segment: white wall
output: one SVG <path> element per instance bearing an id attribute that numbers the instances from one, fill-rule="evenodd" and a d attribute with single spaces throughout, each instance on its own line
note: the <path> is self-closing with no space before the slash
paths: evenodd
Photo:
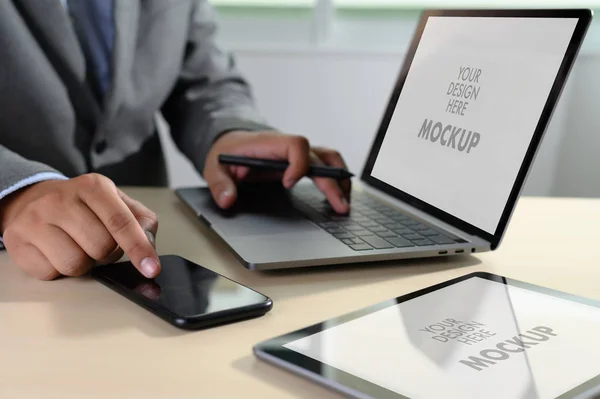
<path id="1" fill-rule="evenodd" d="M 315 144 L 335 147 L 341 150 L 353 172 L 360 172 L 388 98 L 402 59 L 401 53 L 371 53 L 328 51 L 270 51 L 246 50 L 237 52 L 238 64 L 253 85 L 259 108 L 272 124 L 286 132 L 305 135 Z M 600 146 L 600 136 L 594 133 L 600 129 L 600 118 L 596 110 L 600 110 L 600 79 L 595 72 L 600 70 L 600 56 L 585 52 L 580 57 L 552 121 L 527 183 L 525 195 L 600 196 L 600 184 L 596 184 L 600 173 L 600 160 L 594 154 Z M 200 184 L 201 180 L 188 164 L 177 155 L 171 144 L 167 144 L 172 187 Z"/>
<path id="2" fill-rule="evenodd" d="M 554 189 L 553 194 L 563 196 L 600 197 L 600 54 L 587 54 L 582 58 L 577 67 L 577 72 L 572 81 L 572 90 L 574 94 L 568 105 L 566 125 L 561 138 L 561 150 L 558 155 Z"/>

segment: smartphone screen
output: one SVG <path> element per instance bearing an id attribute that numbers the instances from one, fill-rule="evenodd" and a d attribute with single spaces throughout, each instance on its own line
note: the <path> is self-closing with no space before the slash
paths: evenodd
<path id="1" fill-rule="evenodd" d="M 230 321 L 236 318 L 246 318 L 266 313 L 272 306 L 271 299 L 255 291 L 192 262 L 177 256 L 160 256 L 162 271 L 155 279 L 146 279 L 130 262 L 98 267 L 93 270 L 92 276 L 109 287 L 176 325 L 183 327 L 192 327 L 196 324 L 201 325 Z"/>

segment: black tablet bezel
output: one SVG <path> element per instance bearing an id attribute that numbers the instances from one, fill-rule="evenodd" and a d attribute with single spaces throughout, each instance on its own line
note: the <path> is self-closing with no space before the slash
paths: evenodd
<path id="1" fill-rule="evenodd" d="M 254 349 L 255 353 L 263 353 L 277 360 L 282 363 L 291 365 L 296 369 L 303 370 L 302 374 L 309 374 L 314 375 L 315 379 L 326 380 L 332 382 L 327 386 L 340 386 L 363 395 L 385 399 L 407 399 L 407 397 L 389 390 L 353 375 L 292 350 L 283 346 L 289 343 L 340 325 L 384 309 L 436 291 L 472 278 L 481 278 L 506 285 L 525 289 L 570 301 L 600 308 L 600 302 L 555 290 L 485 272 L 475 272 L 387 301 L 293 332 L 272 339 L 258 344 Z M 600 387 L 600 373 L 599 375 L 563 394 L 556 399 L 569 398 L 587 392 L 593 388 Z M 335 375 L 339 378 L 331 378 Z"/>
<path id="2" fill-rule="evenodd" d="M 545 10 L 428 10 L 423 12 L 396 83 L 361 176 L 361 181 L 437 218 L 471 235 L 480 237 L 490 242 L 492 250 L 496 249 L 500 244 L 509 221 L 549 122 L 551 118 L 590 24 L 593 13 L 590 9 L 547 9 Z M 562 63 L 519 171 L 496 229 L 493 234 L 473 225 L 418 198 L 386 183 L 372 176 L 372 171 L 412 63 L 428 19 L 431 17 L 482 17 L 547 18 L 577 18 L 578 22 Z"/>

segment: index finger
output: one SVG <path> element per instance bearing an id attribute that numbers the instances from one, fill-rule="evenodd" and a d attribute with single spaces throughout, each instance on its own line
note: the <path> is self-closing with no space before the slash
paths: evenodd
<path id="1" fill-rule="evenodd" d="M 156 247 L 155 243 L 159 225 L 157 215 L 140 202 L 130 197 L 117 188 L 118 195 L 130 210 L 144 231 L 144 232 L 155 249 Z"/>
<path id="2" fill-rule="evenodd" d="M 95 189 L 82 192 L 81 198 L 98 217 L 135 267 L 147 278 L 154 278 L 160 271 L 160 263 L 156 252 L 133 213 L 120 197 L 116 188 L 112 182 L 99 178 Z"/>
<path id="3" fill-rule="evenodd" d="M 338 151 L 320 147 L 315 147 L 311 149 L 317 156 L 320 159 L 327 165 L 345 169 L 347 169 L 347 165 Z M 338 182 L 345 195 L 348 200 L 350 200 L 352 185 L 350 179 L 345 179 Z"/>

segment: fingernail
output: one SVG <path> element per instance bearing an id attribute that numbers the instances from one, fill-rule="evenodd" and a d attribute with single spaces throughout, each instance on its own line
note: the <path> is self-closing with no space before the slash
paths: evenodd
<path id="1" fill-rule="evenodd" d="M 228 188 L 224 190 L 219 194 L 219 202 L 221 202 L 225 200 L 233 195 L 233 190 L 230 188 Z"/>
<path id="2" fill-rule="evenodd" d="M 341 200 L 342 205 L 346 206 L 345 207 L 349 206 L 349 204 L 346 198 L 344 197 L 342 197 Z"/>
<path id="3" fill-rule="evenodd" d="M 286 188 L 292 188 L 297 182 L 297 180 L 293 179 L 288 179 L 290 180 L 286 180 L 284 184 L 285 184 Z"/>
<path id="4" fill-rule="evenodd" d="M 150 258 L 144 258 L 141 263 L 141 265 L 142 273 L 148 278 L 153 278 L 157 272 L 159 267 L 157 262 L 154 259 Z"/>

